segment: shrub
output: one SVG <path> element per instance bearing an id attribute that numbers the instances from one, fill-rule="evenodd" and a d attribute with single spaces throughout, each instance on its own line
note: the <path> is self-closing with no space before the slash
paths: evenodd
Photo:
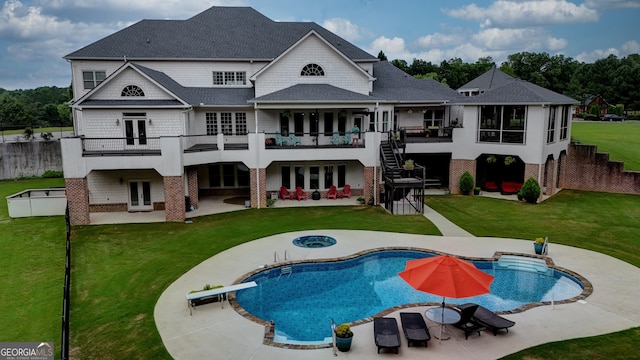
<path id="1" fill-rule="evenodd" d="M 520 193 L 524 200 L 530 203 L 536 203 L 541 193 L 540 184 L 532 177 L 528 178 L 521 188 Z"/>
<path id="2" fill-rule="evenodd" d="M 467 171 L 465 171 L 460 178 L 459 185 L 460 191 L 465 195 L 469 194 L 472 189 L 473 189 L 475 184 L 473 176 Z"/>
<path id="3" fill-rule="evenodd" d="M 64 176 L 62 171 L 48 170 L 44 172 L 41 177 L 44 178 L 63 178 Z"/>

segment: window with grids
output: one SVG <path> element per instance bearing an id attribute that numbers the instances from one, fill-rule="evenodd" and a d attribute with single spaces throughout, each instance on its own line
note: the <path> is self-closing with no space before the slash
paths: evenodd
<path id="1" fill-rule="evenodd" d="M 103 81 L 105 80 L 106 76 L 106 72 L 104 71 L 83 71 L 83 77 L 84 89 L 93 89 Z"/>
<path id="2" fill-rule="evenodd" d="M 489 105 L 483 105 L 480 109 L 478 123 L 478 133 L 477 142 L 484 142 L 518 144 L 524 144 L 526 137 L 526 114 L 527 108 L 523 105 L 511 105 L 507 106 Z"/>
<path id="3" fill-rule="evenodd" d="M 144 91 L 139 87 L 135 85 L 129 85 L 125 87 L 124 87 L 121 93 L 122 98 L 123 97 L 140 97 L 145 96 Z"/>
<path id="4" fill-rule="evenodd" d="M 217 135 L 218 133 L 217 113 L 206 113 L 206 134 L 209 135 Z"/>
<path id="5" fill-rule="evenodd" d="M 301 76 L 324 76 L 325 74 L 323 68 L 317 64 L 311 64 L 305 65 L 301 71 Z"/>
<path id="6" fill-rule="evenodd" d="M 547 143 L 552 143 L 555 141 L 555 137 L 556 119 L 558 107 L 557 106 L 553 106 L 550 108 L 548 125 L 547 132 Z"/>
<path id="7" fill-rule="evenodd" d="M 562 116 L 560 128 L 560 140 L 565 140 L 568 138 L 568 134 L 569 114 L 570 106 L 566 106 L 562 108 Z"/>
<path id="8" fill-rule="evenodd" d="M 223 72 L 215 71 L 213 73 L 213 84 L 216 85 L 226 86 L 241 85 L 246 85 L 246 72 L 241 72 L 227 71 Z"/>
<path id="9" fill-rule="evenodd" d="M 236 135 L 246 135 L 247 133 L 247 122 L 246 113 L 235 113 L 236 129 Z"/>
<path id="10" fill-rule="evenodd" d="M 232 113 L 220 113 L 221 129 L 222 133 L 225 135 L 233 135 L 233 128 Z"/>

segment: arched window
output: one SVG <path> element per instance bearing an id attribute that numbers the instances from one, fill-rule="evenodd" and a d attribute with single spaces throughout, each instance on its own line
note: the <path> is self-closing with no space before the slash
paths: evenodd
<path id="1" fill-rule="evenodd" d="M 129 85 L 125 87 L 124 87 L 121 93 L 121 96 L 125 97 L 126 95 L 127 97 L 134 96 L 145 96 L 144 91 L 139 87 L 135 85 Z"/>
<path id="2" fill-rule="evenodd" d="M 325 75 L 324 71 L 322 67 L 316 64 L 309 64 L 305 66 L 304 67 L 301 72 L 301 76 L 323 76 Z"/>

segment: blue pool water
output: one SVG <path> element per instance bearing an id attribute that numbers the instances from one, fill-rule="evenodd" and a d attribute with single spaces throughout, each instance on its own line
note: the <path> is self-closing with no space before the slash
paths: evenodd
<path id="1" fill-rule="evenodd" d="M 274 320 L 277 338 L 282 342 L 330 342 L 331 333 L 330 324 L 332 318 L 337 324 L 351 322 L 374 315 L 386 309 L 400 305 L 424 302 L 441 302 L 443 298 L 415 290 L 396 274 L 403 271 L 408 260 L 423 258 L 435 255 L 424 252 L 405 250 L 386 250 L 367 254 L 352 259 L 332 262 L 295 264 L 290 275 L 286 273 L 282 274 L 279 266 L 251 276 L 245 281 L 255 281 L 259 286 L 237 292 L 237 302 L 248 312 L 266 321 Z M 454 304 L 474 302 L 494 311 L 508 311 L 533 302 L 569 299 L 582 293 L 582 286 L 576 278 L 552 268 L 543 273 L 501 269 L 494 269 L 493 261 L 474 261 L 475 266 L 494 276 L 490 294 L 460 299 L 447 298 L 445 303 Z"/>

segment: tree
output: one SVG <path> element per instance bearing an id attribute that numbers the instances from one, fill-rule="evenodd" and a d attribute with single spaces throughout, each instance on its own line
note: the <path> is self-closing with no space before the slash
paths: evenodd
<path id="1" fill-rule="evenodd" d="M 11 125 L 25 125 L 25 126 L 30 124 L 29 117 L 27 113 L 24 105 L 8 92 L 3 92 L 5 93 L 0 94 L 0 121 L 2 126 Z"/>
<path id="2" fill-rule="evenodd" d="M 409 67 L 406 61 L 401 59 L 396 59 L 391 61 L 391 64 L 403 71 L 407 72 L 408 74 L 409 70 Z"/>
<path id="3" fill-rule="evenodd" d="M 381 50 L 378 55 L 379 56 L 377 56 L 380 61 L 386 61 L 388 60 L 387 57 L 382 50 Z"/>

